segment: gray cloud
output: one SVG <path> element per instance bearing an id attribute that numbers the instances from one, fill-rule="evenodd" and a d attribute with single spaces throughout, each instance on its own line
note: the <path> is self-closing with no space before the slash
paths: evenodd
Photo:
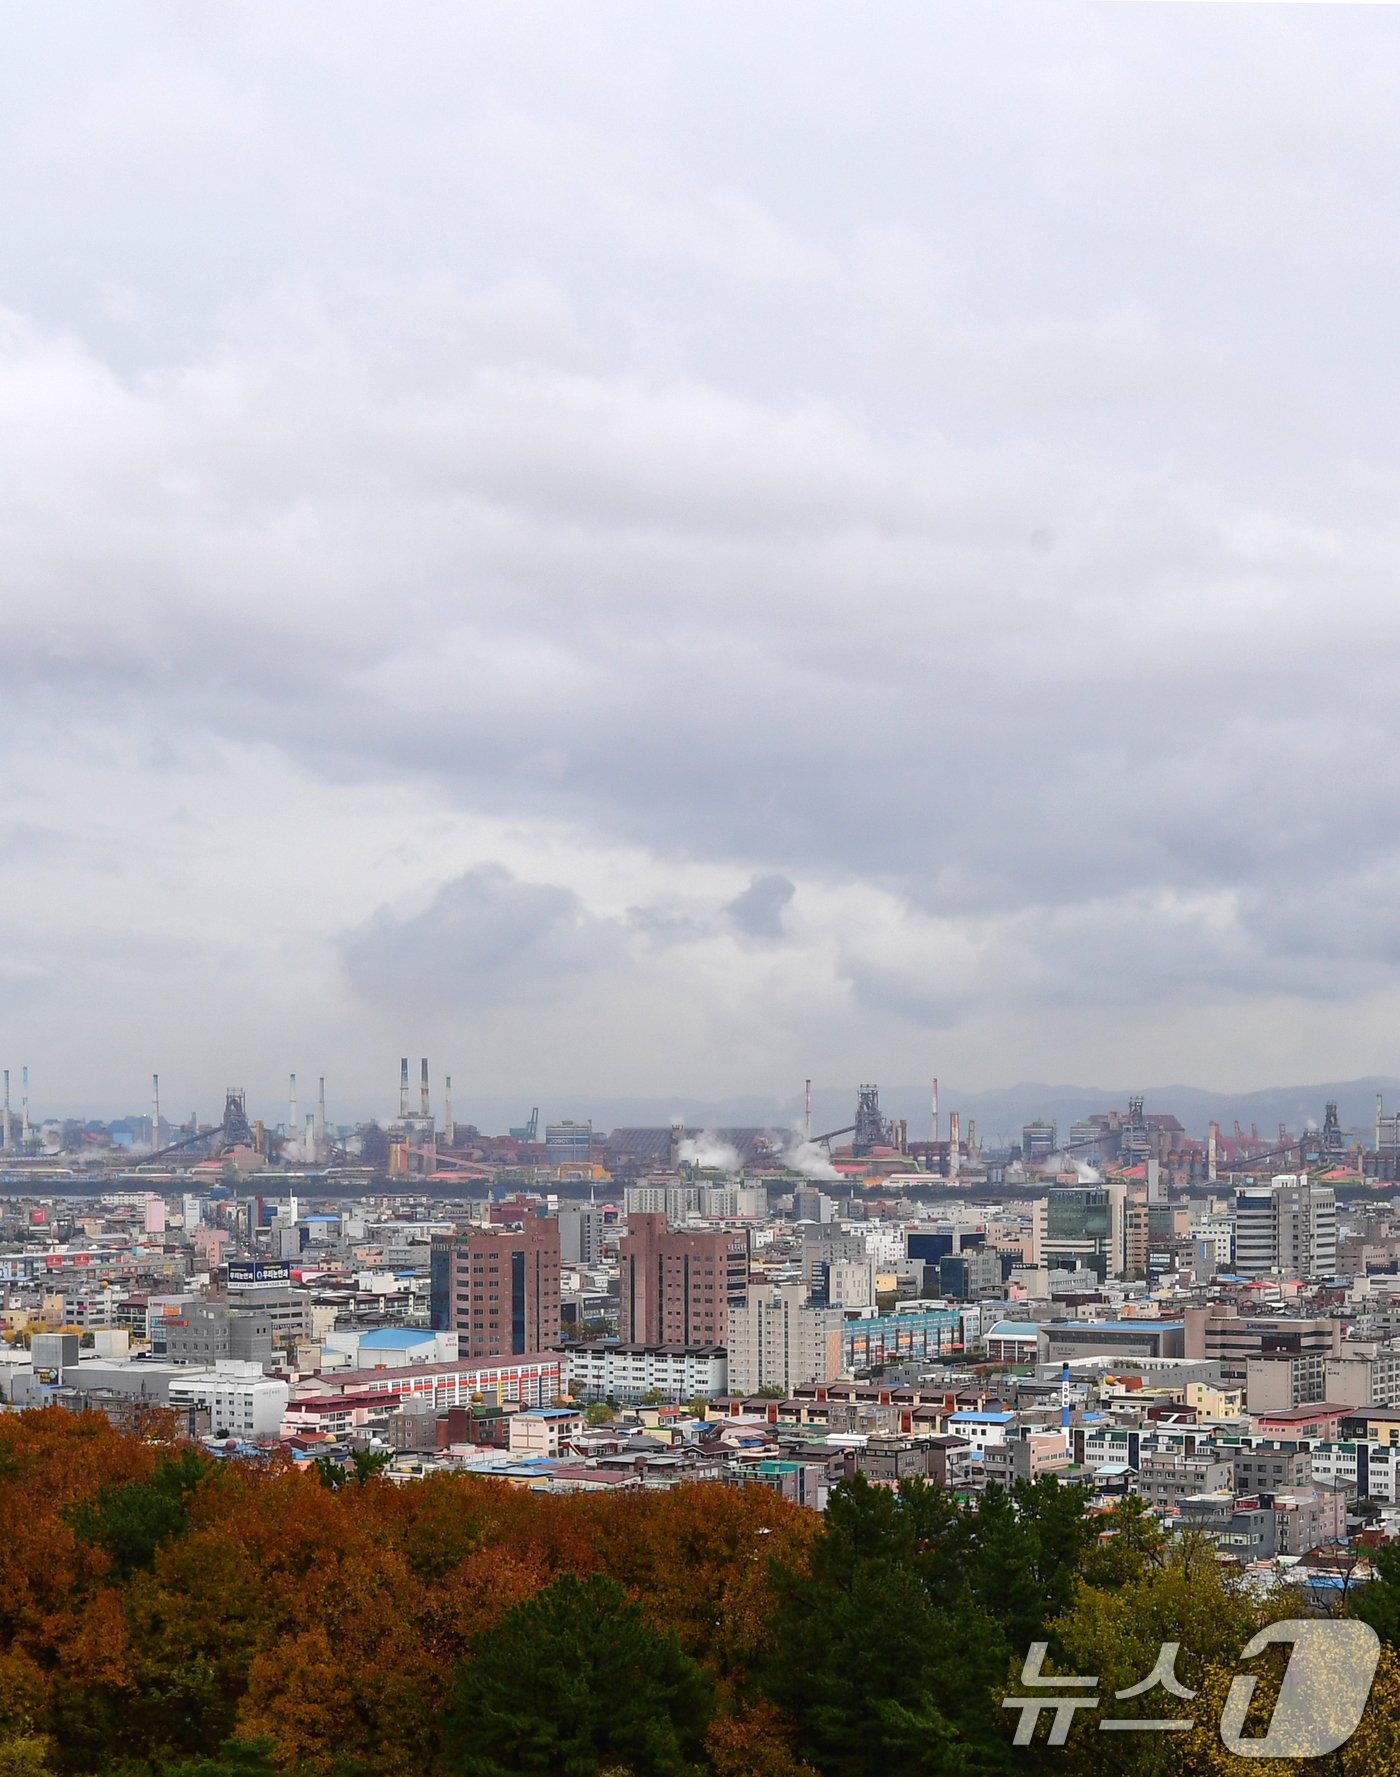
<path id="1" fill-rule="evenodd" d="M 1400 296 L 1400 21 L 1390 9 L 1108 9 L 1011 3 L 1001 9 L 713 9 L 702 23 L 622 5 L 583 15 L 426 7 L 410 33 L 372 9 L 245 9 L 238 30 L 175 26 L 158 6 L 77 30 L 61 5 L 0 20 L 0 347 L 0 613 L 6 625 L 5 830 L 122 863 L 122 885 L 43 877 L 40 850 L 15 842 L 52 955 L 71 929 L 144 927 L 143 898 L 198 864 L 199 834 L 162 810 L 223 808 L 230 754 L 258 755 L 249 831 L 294 787 L 324 846 L 358 797 L 345 908 L 270 901 L 236 862 L 202 892 L 217 941 L 323 972 L 307 997 L 329 1029 L 340 957 L 370 1029 L 402 976 L 433 1006 L 536 1004 L 588 978 L 622 1083 L 657 1047 L 632 1035 L 651 992 L 690 1006 L 717 1073 L 771 1065 L 719 1036 L 751 990 L 746 968 L 791 965 L 791 1026 L 811 1028 L 803 991 L 853 1057 L 874 1025 L 957 1034 L 987 1015 L 1034 1020 L 1049 1054 L 1018 1053 L 1023 1070 L 1075 1065 L 1062 1014 L 1081 1008 L 1132 1044 L 1160 1007 L 1230 1005 L 1267 1050 L 1280 994 L 1342 1009 L 1397 991 L 1400 751 L 1395 303 Z M 122 758 L 141 813 L 92 843 L 81 784 L 96 755 Z M 140 1008 L 115 990 L 89 1017 L 122 1031 Z M 397 797 L 432 810 L 408 840 Z"/>
<path id="2" fill-rule="evenodd" d="M 465 1015 L 506 1002 L 534 1003 L 563 995 L 573 978 L 618 962 L 622 950 L 618 925 L 589 916 L 576 893 L 558 885 L 523 882 L 498 865 L 482 865 L 442 887 L 422 912 L 404 916 L 382 907 L 362 930 L 343 939 L 341 947 L 350 981 L 360 994 L 379 1003 L 408 1002 L 425 1009 L 453 1008 Z"/>
<path id="3" fill-rule="evenodd" d="M 725 905 L 725 912 L 735 927 L 746 936 L 754 939 L 777 940 L 784 936 L 783 914 L 795 895 L 795 885 L 786 877 L 774 872 L 754 878 L 748 887 Z"/>

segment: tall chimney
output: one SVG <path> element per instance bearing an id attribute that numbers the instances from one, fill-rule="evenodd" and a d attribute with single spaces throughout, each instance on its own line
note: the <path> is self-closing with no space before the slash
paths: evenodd
<path id="1" fill-rule="evenodd" d="M 409 1065 L 408 1058 L 404 1057 L 401 1061 L 401 1077 L 399 1115 L 401 1119 L 407 1118 L 409 1111 Z"/>
<path id="2" fill-rule="evenodd" d="M 455 1127 L 453 1118 L 452 1095 L 452 1081 L 449 1074 L 445 1079 L 445 1108 L 444 1129 L 445 1143 L 450 1149 L 455 1143 Z"/>
<path id="3" fill-rule="evenodd" d="M 22 1108 L 21 1137 L 22 1143 L 27 1144 L 30 1136 L 28 1105 L 29 1068 L 26 1064 L 22 1070 Z"/>
<path id="4" fill-rule="evenodd" d="M 425 1056 L 421 1062 L 421 1088 L 420 1092 L 421 1106 L 421 1116 L 426 1119 L 430 1116 L 430 1101 L 429 1068 L 428 1060 Z"/>
<path id="5" fill-rule="evenodd" d="M 3 1149 L 9 1152 L 12 1142 L 10 1096 L 10 1071 L 7 1067 L 4 1071 L 3 1139 Z"/>
<path id="6" fill-rule="evenodd" d="M 325 1100 L 325 1079 L 322 1075 L 319 1079 L 318 1117 L 318 1128 L 317 1133 L 321 1143 L 326 1145 L 327 1139 Z"/>
<path id="7" fill-rule="evenodd" d="M 954 1111 L 950 1113 L 949 1126 L 948 1163 L 948 1178 L 954 1179 L 958 1178 L 960 1167 L 960 1120 L 958 1111 Z"/>
<path id="8" fill-rule="evenodd" d="M 161 1146 L 160 1128 L 159 1075 L 154 1072 L 152 1078 L 153 1107 L 152 1130 L 152 1153 L 158 1152 Z"/>
<path id="9" fill-rule="evenodd" d="M 1383 1096 L 1380 1092 L 1376 1094 L 1376 1151 L 1379 1155 L 1381 1146 L 1383 1111 Z"/>
<path id="10" fill-rule="evenodd" d="M 1217 1176 L 1218 1152 L 1217 1148 L 1219 1127 L 1215 1121 L 1209 1124 L 1207 1164 L 1208 1168 L 1208 1182 L 1216 1182 Z"/>
<path id="11" fill-rule="evenodd" d="M 809 1077 L 805 1084 L 805 1138 L 806 1142 L 811 1142 L 811 1081 Z"/>
<path id="12" fill-rule="evenodd" d="M 938 1081 L 935 1077 L 932 1082 L 932 1140 L 936 1145 L 939 1140 L 939 1127 L 940 1123 L 938 1101 Z"/>
<path id="13" fill-rule="evenodd" d="M 299 1141 L 300 1137 L 297 1097 L 296 1076 L 294 1072 L 290 1074 L 290 1103 L 289 1134 L 292 1141 Z"/>

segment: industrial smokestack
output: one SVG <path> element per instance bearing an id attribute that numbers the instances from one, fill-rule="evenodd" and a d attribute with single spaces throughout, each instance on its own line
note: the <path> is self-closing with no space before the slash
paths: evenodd
<path id="1" fill-rule="evenodd" d="M 1211 1122 L 1209 1126 L 1207 1163 L 1208 1167 L 1208 1182 L 1217 1182 L 1217 1170 L 1218 1152 L 1217 1148 L 1219 1128 L 1217 1123 Z"/>
<path id="2" fill-rule="evenodd" d="M 153 1108 L 152 1131 L 152 1153 L 158 1151 L 161 1145 L 160 1136 L 160 1118 L 159 1075 L 154 1072 L 152 1078 Z"/>
<path id="3" fill-rule="evenodd" d="M 960 1117 L 957 1111 L 950 1112 L 948 1155 L 948 1178 L 954 1179 L 958 1178 L 960 1167 Z"/>
<path id="4" fill-rule="evenodd" d="M 931 1101 L 932 1113 L 932 1141 L 936 1144 L 939 1140 L 939 1130 L 938 1081 L 935 1077 L 932 1082 L 932 1097 Z"/>
<path id="5" fill-rule="evenodd" d="M 3 1147 L 5 1151 L 9 1151 L 12 1145 L 11 1115 L 10 1100 L 10 1071 L 7 1067 L 4 1071 L 3 1141 Z"/>
<path id="6" fill-rule="evenodd" d="M 293 1141 L 297 1141 L 300 1135 L 298 1111 L 296 1077 L 295 1073 L 290 1073 L 290 1101 L 289 1134 Z"/>
<path id="7" fill-rule="evenodd" d="M 430 1116 L 430 1101 L 429 1068 L 428 1060 L 425 1056 L 421 1062 L 421 1086 L 420 1093 L 421 1109 L 420 1114 L 425 1119 Z"/>
<path id="8" fill-rule="evenodd" d="M 452 1095 L 452 1080 L 449 1074 L 445 1079 L 445 1108 L 444 1129 L 445 1143 L 450 1149 L 455 1143 L 455 1128 L 453 1116 Z"/>
<path id="9" fill-rule="evenodd" d="M 405 1056 L 401 1061 L 401 1077 L 399 1115 L 401 1119 L 407 1118 L 409 1111 L 409 1061 Z"/>
<path id="10" fill-rule="evenodd" d="M 325 1079 L 322 1075 L 319 1079 L 318 1114 L 318 1128 L 317 1132 L 319 1139 L 323 1144 L 327 1142 L 325 1099 Z"/>
<path id="11" fill-rule="evenodd" d="M 1380 1151 L 1382 1135 L 1383 1107 L 1383 1096 L 1380 1092 L 1376 1094 L 1376 1135 L 1375 1148 L 1378 1155 Z"/>
<path id="12" fill-rule="evenodd" d="M 28 1104 L 29 1068 L 26 1064 L 22 1070 L 22 1108 L 21 1137 L 22 1143 L 27 1144 L 30 1136 Z"/>
<path id="13" fill-rule="evenodd" d="M 811 1121 L 811 1081 L 809 1077 L 805 1083 L 805 1106 L 804 1139 L 810 1143 L 812 1130 Z"/>

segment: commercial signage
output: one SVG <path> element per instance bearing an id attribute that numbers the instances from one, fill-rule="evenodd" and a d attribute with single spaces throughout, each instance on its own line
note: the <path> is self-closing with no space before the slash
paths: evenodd
<path id="1" fill-rule="evenodd" d="M 267 1283 L 289 1284 L 291 1280 L 291 1265 L 289 1261 L 281 1260 L 275 1261 L 269 1260 L 243 1261 L 231 1260 L 228 1265 L 228 1281 L 230 1285 L 247 1285 Z"/>

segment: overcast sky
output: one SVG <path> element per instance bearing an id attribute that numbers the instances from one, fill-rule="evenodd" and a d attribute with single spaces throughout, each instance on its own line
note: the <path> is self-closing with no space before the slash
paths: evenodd
<path id="1" fill-rule="evenodd" d="M 226 1082 L 281 1101 L 287 1071 L 328 1076 L 332 1117 L 392 1109 L 401 1052 L 454 1074 L 459 1118 L 478 1095 L 798 1093 L 802 1080 L 1187 1082 L 1230 1089 L 1395 1071 L 1400 1050 L 1400 598 L 1400 9 L 1385 7 L 931 4 L 77 6 L 44 0 L 0 12 L 0 584 L 5 632 L 0 819 L 0 1062 L 33 1067 L 37 1108 L 139 1106 L 159 1069 L 170 1109 L 213 1115 Z"/>

